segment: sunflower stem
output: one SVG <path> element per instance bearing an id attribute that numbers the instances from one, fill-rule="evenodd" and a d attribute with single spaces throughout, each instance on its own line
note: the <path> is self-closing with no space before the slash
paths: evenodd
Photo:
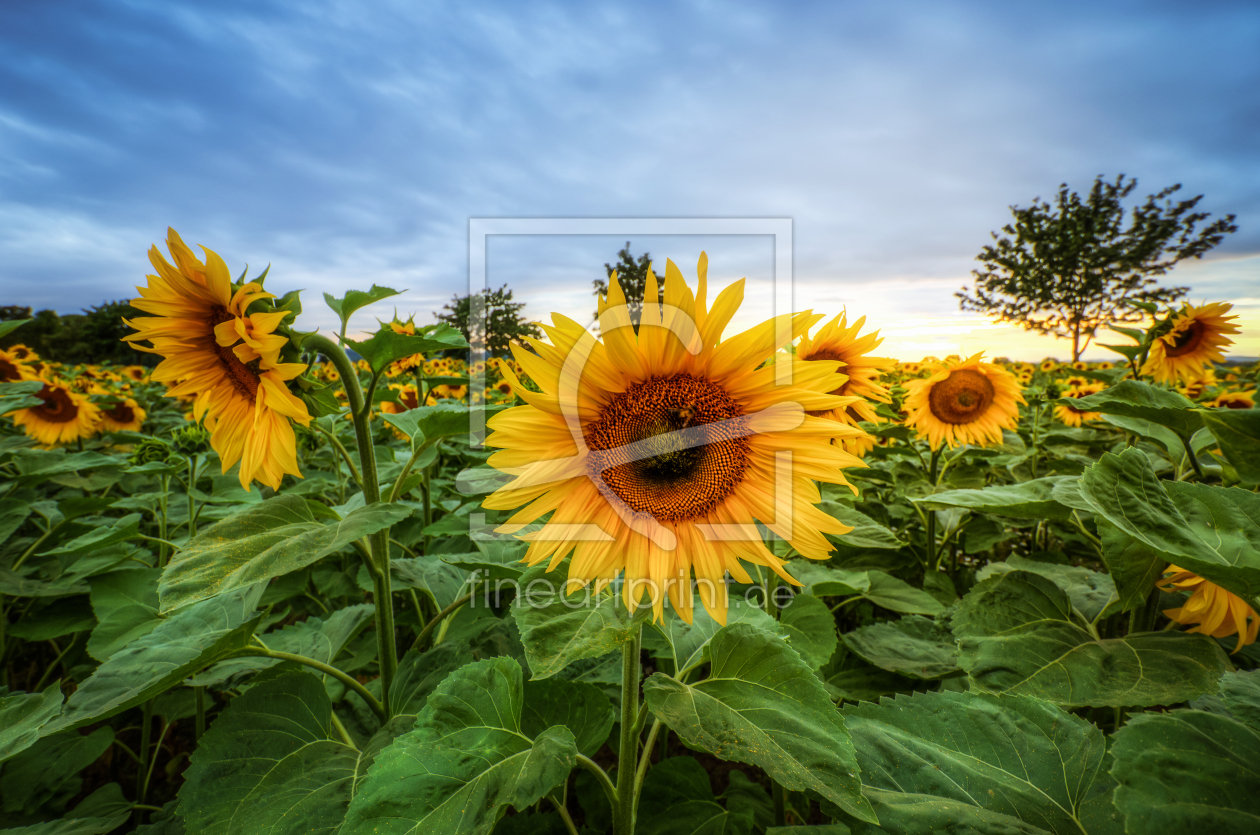
<path id="1" fill-rule="evenodd" d="M 636 730 L 641 669 L 640 656 L 641 624 L 637 622 L 632 629 L 632 635 L 622 648 L 623 659 L 619 752 L 617 775 L 617 792 L 618 802 L 615 809 L 614 830 L 615 835 L 634 835 L 636 805 L 635 786 L 638 761 L 638 734 Z"/>
<path id="2" fill-rule="evenodd" d="M 1193 450 L 1190 439 L 1184 436 L 1180 436 L 1186 452 L 1186 455 L 1195 473 L 1197 480 L 1202 481 L 1204 477 L 1204 474 Z"/>
<path id="3" fill-rule="evenodd" d="M 931 566 L 935 559 L 936 551 L 936 537 L 937 515 L 935 510 L 929 508 L 926 512 L 926 542 L 927 566 Z M 929 481 L 934 493 L 938 478 L 938 467 L 942 449 L 942 446 L 932 450 L 928 472 Z"/>
<path id="4" fill-rule="evenodd" d="M 330 359 L 337 370 L 346 395 L 355 427 L 365 505 L 381 502 L 379 481 L 370 426 L 370 399 L 366 406 L 356 370 L 344 350 L 325 336 L 310 333 L 303 338 L 302 349 L 322 353 Z M 389 527 L 369 536 L 370 552 L 376 571 L 373 575 L 376 625 L 380 671 L 383 715 L 386 720 L 393 716 L 389 693 L 396 674 L 398 661 L 394 620 L 389 551 Z M 374 372 L 370 391 L 374 389 L 379 376 Z"/>

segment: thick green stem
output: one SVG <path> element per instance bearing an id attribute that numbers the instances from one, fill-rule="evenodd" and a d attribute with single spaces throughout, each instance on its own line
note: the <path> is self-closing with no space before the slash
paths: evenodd
<path id="1" fill-rule="evenodd" d="M 198 456 L 194 455 L 189 457 L 188 461 L 189 465 L 189 472 L 187 488 L 188 516 L 189 539 L 196 535 L 196 510 L 194 492 L 197 482 L 198 460 Z"/>
<path id="2" fill-rule="evenodd" d="M 1186 454 L 1198 480 L 1202 481 L 1204 476 L 1203 472 L 1192 447 L 1190 439 L 1183 436 L 1180 438 L 1182 439 Z"/>
<path id="3" fill-rule="evenodd" d="M 195 707 L 196 713 L 195 717 L 194 738 L 195 741 L 199 740 L 204 735 L 206 727 L 205 692 L 205 686 L 198 686 L 194 688 L 195 696 Z"/>
<path id="4" fill-rule="evenodd" d="M 644 742 L 643 753 L 640 758 L 636 775 L 634 792 L 635 796 L 639 794 L 649 766 L 654 745 L 658 734 L 663 726 L 659 719 L 655 719 Z M 662 758 L 665 756 L 662 751 Z"/>
<path id="5" fill-rule="evenodd" d="M 375 459 L 375 452 L 369 424 L 370 403 L 365 405 L 356 370 L 342 348 L 320 334 L 311 334 L 304 338 L 302 349 L 322 353 L 333 362 L 345 390 L 354 424 L 361 467 L 361 475 L 365 504 L 369 505 L 381 501 L 379 481 Z M 389 694 L 398 663 L 389 559 L 389 528 L 371 534 L 369 541 L 372 560 L 377 569 L 372 578 L 374 583 L 375 613 L 383 704 L 386 720 L 392 716 Z"/>
<path id="6" fill-rule="evenodd" d="M 782 827 L 786 826 L 786 792 L 782 785 L 776 781 L 772 781 L 772 795 L 774 822 L 774 826 L 778 827 Z"/>
<path id="7" fill-rule="evenodd" d="M 619 801 L 615 810 L 614 835 L 634 835 L 636 809 L 635 784 L 639 740 L 636 726 L 637 722 L 641 668 L 640 655 L 641 625 L 636 624 L 631 638 L 623 646 L 619 756 L 617 774 L 617 793 Z"/>
<path id="8" fill-rule="evenodd" d="M 428 448 L 428 444 L 424 444 L 414 450 L 404 467 L 395 481 L 390 492 L 389 500 L 391 503 L 398 500 L 403 482 L 407 479 L 420 455 Z"/>
<path id="9" fill-rule="evenodd" d="M 319 425 L 317 421 L 313 421 L 311 426 L 329 439 L 334 448 L 339 454 L 347 466 L 352 477 L 356 484 L 362 486 L 362 478 L 348 451 L 335 434 Z"/>
<path id="10" fill-rule="evenodd" d="M 153 701 L 150 700 L 143 705 L 143 713 L 141 727 L 141 739 L 138 754 L 140 763 L 137 774 L 136 793 L 138 802 L 143 802 L 147 779 L 147 766 L 151 737 L 151 729 Z"/>
<path id="11" fill-rule="evenodd" d="M 936 511 L 929 508 L 926 512 L 926 535 L 927 541 L 926 545 L 927 565 L 930 569 L 935 559 L 936 551 L 936 532 L 937 518 Z M 938 478 L 938 466 L 942 448 L 938 447 L 932 451 L 929 466 L 928 478 L 934 493 Z"/>

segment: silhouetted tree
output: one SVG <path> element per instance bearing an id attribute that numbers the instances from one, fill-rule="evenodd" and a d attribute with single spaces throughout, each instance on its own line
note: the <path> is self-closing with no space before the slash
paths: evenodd
<path id="1" fill-rule="evenodd" d="M 526 336 L 542 338 L 543 332 L 536 323 L 528 321 L 522 314 L 526 303 L 513 301 L 513 293 L 506 284 L 496 290 L 485 290 L 480 294 L 485 325 L 486 349 L 489 356 L 510 357 L 510 344 Z M 456 295 L 444 307 L 442 312 L 435 312 L 436 319 L 460 331 L 471 346 L 476 335 L 471 332 L 470 323 L 473 295 L 460 296 Z M 456 354 L 460 351 L 449 351 L 444 353 Z"/>
<path id="2" fill-rule="evenodd" d="M 607 279 L 594 279 L 595 295 L 601 299 L 606 299 L 608 291 L 608 283 L 615 271 L 617 274 L 619 284 L 625 296 L 631 320 L 636 332 L 641 318 L 651 260 L 649 253 L 645 253 L 636 260 L 630 251 L 630 242 L 627 240 L 625 247 L 617 253 L 619 260 L 616 265 L 605 264 Z M 656 273 L 658 284 L 658 304 L 664 301 L 664 280 L 662 274 Z"/>

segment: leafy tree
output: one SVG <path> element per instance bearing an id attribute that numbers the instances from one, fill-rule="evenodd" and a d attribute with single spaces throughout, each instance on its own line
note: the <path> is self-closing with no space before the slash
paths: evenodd
<path id="1" fill-rule="evenodd" d="M 529 321 L 521 314 L 526 303 L 513 301 L 513 293 L 506 284 L 496 290 L 485 290 L 476 295 L 481 297 L 482 309 L 485 324 L 486 348 L 488 356 L 503 357 L 510 356 L 509 344 L 520 341 L 524 336 L 542 338 L 543 334 L 538 324 Z M 456 296 L 444 307 L 442 312 L 435 312 L 436 319 L 460 331 L 469 344 L 476 347 L 470 325 L 473 295 Z M 458 353 L 453 350 L 445 353 Z"/>
<path id="2" fill-rule="evenodd" d="M 82 314 L 59 315 L 54 310 L 41 310 L 32 314 L 30 307 L 14 306 L 0 307 L 0 319 L 7 320 L 28 318 L 33 320 L 5 336 L 0 347 L 21 343 L 36 351 L 42 358 L 63 363 L 91 363 L 112 362 L 128 364 L 151 364 L 155 361 L 120 340 L 131 330 L 122 323 L 123 316 L 130 318 L 144 314 L 131 307 L 127 300 L 117 300 L 84 309 Z"/>
<path id="3" fill-rule="evenodd" d="M 619 284 L 625 296 L 632 323 L 637 331 L 641 317 L 651 259 L 650 254 L 646 252 L 636 260 L 630 251 L 630 242 L 627 240 L 625 247 L 617 253 L 619 260 L 616 265 L 605 264 L 607 279 L 594 279 L 595 295 L 602 300 L 607 297 L 608 283 L 616 271 Z M 663 302 L 664 295 L 663 276 L 656 272 L 658 283 L 658 303 Z"/>
<path id="4" fill-rule="evenodd" d="M 1178 202 L 1167 199 L 1182 187 L 1176 184 L 1146 198 L 1144 203 L 1133 208 L 1127 226 L 1122 202 L 1138 184 L 1122 174 L 1113 183 L 1098 177 L 1085 199 L 1062 184 L 1053 204 L 1035 198 L 1030 207 L 1011 207 L 1015 220 L 992 235 L 996 243 L 985 246 L 977 257 L 984 269 L 972 271 L 976 279 L 974 292 L 956 292 L 962 309 L 982 312 L 1034 331 L 1072 340 L 1072 360 L 1077 361 L 1102 324 L 1138 321 L 1143 315 L 1131 302 L 1167 302 L 1185 296 L 1189 287 L 1156 287 L 1157 279 L 1183 259 L 1200 257 L 1237 229 L 1232 213 L 1199 229 L 1210 214 L 1193 210 L 1203 195 Z"/>

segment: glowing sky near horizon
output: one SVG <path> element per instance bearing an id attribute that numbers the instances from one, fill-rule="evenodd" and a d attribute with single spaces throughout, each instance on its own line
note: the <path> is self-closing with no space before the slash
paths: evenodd
<path id="1" fill-rule="evenodd" d="M 1180 266 L 1164 281 L 1191 287 L 1190 300 L 1233 301 L 1244 329 L 1231 353 L 1260 356 L 1260 5 L 1245 2 L 1008 4 L 999 2 L 792 4 L 747 2 L 486 4 L 386 2 L 51 2 L 0 4 L 0 303 L 69 311 L 132 294 L 149 270 L 145 253 L 171 227 L 221 253 L 234 270 L 271 264 L 270 290 L 306 289 L 303 328 L 333 325 L 319 295 L 374 283 L 409 289 L 396 308 L 423 321 L 468 285 L 468 223 L 475 217 L 772 217 L 793 219 L 793 293 L 797 307 L 862 316 L 886 338 L 881 352 L 904 359 L 981 351 L 1023 359 L 1066 355 L 1067 345 L 961 311 L 953 294 L 970 279 L 976 253 L 1009 217 L 1009 206 L 1051 196 L 1062 181 L 1083 192 L 1098 174 L 1137 176 L 1139 197 L 1176 182 L 1214 216 L 1235 213 L 1240 229 L 1206 259 Z M 768 238 L 612 237 L 491 240 L 486 271 L 491 285 L 509 284 L 536 319 L 553 310 L 588 319 L 592 284 L 626 239 L 693 276 L 699 249 L 708 251 L 714 283 L 747 276 L 747 303 L 733 327 L 752 325 L 769 311 L 774 252 Z M 395 309 L 383 304 L 356 317 L 356 329 Z"/>

